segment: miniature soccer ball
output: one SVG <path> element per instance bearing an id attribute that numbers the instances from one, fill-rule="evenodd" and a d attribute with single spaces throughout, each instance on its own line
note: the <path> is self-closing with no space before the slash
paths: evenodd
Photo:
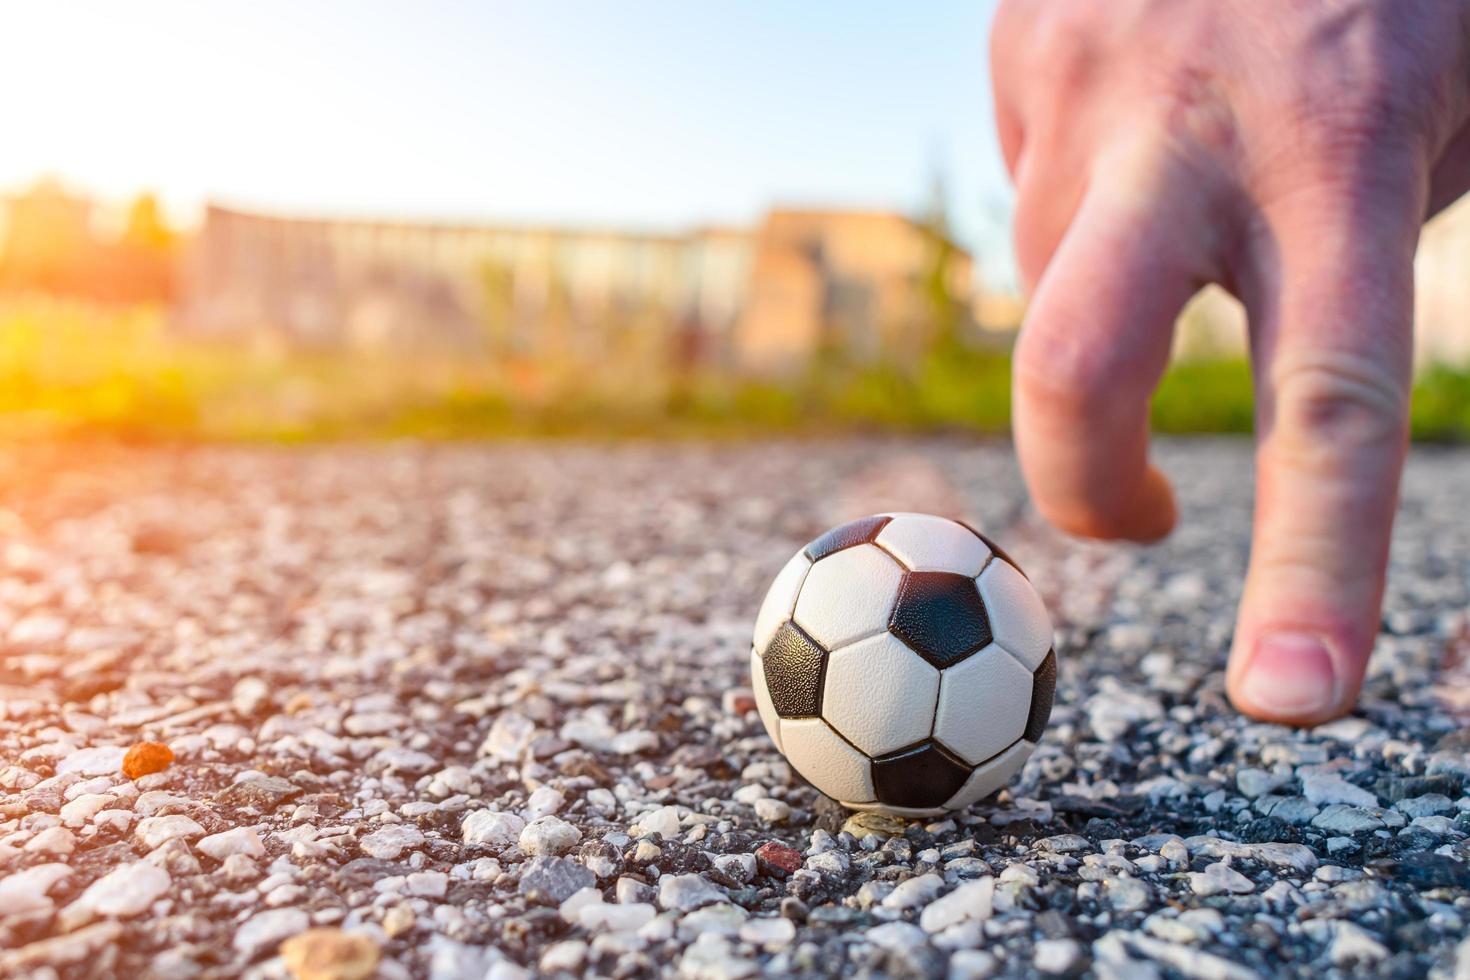
<path id="1" fill-rule="evenodd" d="M 795 555 L 777 575 L 757 616 L 752 654 L 754 696 L 767 732 L 796 770 L 820 791 L 854 809 L 877 809 L 903 816 L 925 816 L 965 808 L 1003 786 L 1031 755 L 1050 715 L 1056 679 L 1051 623 L 1040 596 L 1014 562 L 984 536 L 957 521 L 922 514 L 884 514 L 857 520 L 828 531 Z"/>

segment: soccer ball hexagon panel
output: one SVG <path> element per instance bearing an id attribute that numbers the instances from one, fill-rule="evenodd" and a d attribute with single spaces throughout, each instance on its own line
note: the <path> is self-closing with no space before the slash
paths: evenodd
<path id="1" fill-rule="evenodd" d="M 1003 786 L 1026 761 L 1045 728 L 1055 690 L 1056 658 L 1051 646 L 1051 624 L 1039 594 L 1007 555 L 965 524 L 924 514 L 883 514 L 840 525 L 817 538 L 794 556 L 776 577 L 757 618 L 752 655 L 752 678 L 760 715 L 768 733 L 798 771 L 823 793 L 855 809 L 880 809 L 906 816 L 930 815 L 966 807 Z"/>
<path id="2" fill-rule="evenodd" d="M 918 572 L 948 572 L 971 578 L 978 576 L 991 556 L 991 550 L 985 540 L 965 526 L 949 519 L 921 514 L 895 514 L 881 529 L 874 539 L 875 543 L 895 557 L 906 569 Z"/>
<path id="3" fill-rule="evenodd" d="M 806 633 L 829 650 L 883 632 L 888 628 L 899 586 L 904 577 L 903 571 L 886 552 L 875 545 L 864 543 L 835 552 L 814 563 L 797 595 L 793 621 Z"/>
<path id="4" fill-rule="evenodd" d="M 822 685 L 822 718 L 868 757 L 878 757 L 915 744 L 930 736 L 932 715 L 940 687 L 940 672 L 915 653 L 896 636 L 886 632 L 831 651 Z M 888 689 L 885 697 L 872 697 L 874 679 L 881 678 Z"/>
<path id="5" fill-rule="evenodd" d="M 1018 734 L 1024 735 L 1029 717 L 1033 682 L 1033 674 L 998 645 L 993 645 L 944 672 L 934 718 L 933 735 L 968 763 L 975 766 L 1008 747 Z"/>

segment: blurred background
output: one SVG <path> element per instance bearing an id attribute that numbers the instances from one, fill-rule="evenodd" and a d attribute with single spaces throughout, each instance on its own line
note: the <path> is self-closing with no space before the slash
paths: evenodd
<path id="1" fill-rule="evenodd" d="M 1010 193 L 994 139 L 984 51 L 993 2 L 941 2 L 914 7 L 872 2 L 822 8 L 760 2 L 728 7 L 666 3 L 69 4 L 13 6 L 6 15 L 4 150 L 0 154 L 0 435 L 92 434 L 167 439 L 453 438 L 504 435 L 713 435 L 865 429 L 1003 432 L 1008 422 L 1008 349 L 1024 313 L 1009 246 Z M 1420 253 L 1415 435 L 1442 441 L 1470 436 L 1470 208 L 1462 204 L 1429 226 Z M 1158 428 L 1178 432 L 1249 431 L 1252 416 L 1241 313 L 1226 296 L 1206 293 L 1181 318 L 1176 360 L 1154 403 Z"/>

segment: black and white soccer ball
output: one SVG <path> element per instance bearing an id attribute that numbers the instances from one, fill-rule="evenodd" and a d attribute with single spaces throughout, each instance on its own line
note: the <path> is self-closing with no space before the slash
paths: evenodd
<path id="1" fill-rule="evenodd" d="M 1057 676 L 1051 623 L 1041 597 L 1013 561 L 985 537 L 962 523 L 930 515 L 898 513 L 870 516 L 829 530 L 796 554 L 776 576 L 757 617 L 752 654 L 753 688 L 765 729 L 797 771 L 823 793 L 854 809 L 877 809 L 904 816 L 926 816 L 964 808 L 1004 786 L 1031 754 L 1049 719 Z"/>

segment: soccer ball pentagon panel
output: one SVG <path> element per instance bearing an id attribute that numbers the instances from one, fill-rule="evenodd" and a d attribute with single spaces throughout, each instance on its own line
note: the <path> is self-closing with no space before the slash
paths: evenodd
<path id="1" fill-rule="evenodd" d="M 760 716 L 773 741 L 798 771 L 820 791 L 854 809 L 878 809 L 905 816 L 925 816 L 964 808 L 1000 788 L 1020 769 L 1042 734 L 1051 710 L 1056 678 L 1051 624 L 1041 598 L 1013 561 L 990 541 L 964 524 L 941 517 L 901 513 L 870 516 L 832 529 L 795 554 L 776 577 L 757 616 L 752 649 L 752 679 Z"/>

